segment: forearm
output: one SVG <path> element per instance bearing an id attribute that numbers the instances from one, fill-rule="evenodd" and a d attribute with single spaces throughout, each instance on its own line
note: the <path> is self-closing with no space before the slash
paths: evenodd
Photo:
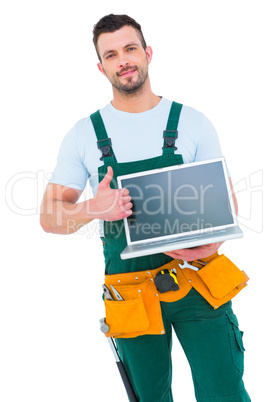
<path id="1" fill-rule="evenodd" d="M 48 203 L 43 202 L 41 206 L 40 217 L 40 223 L 45 232 L 57 234 L 70 234 L 75 232 L 88 223 L 97 217 L 90 209 L 90 200 L 75 204 L 69 202 L 65 202 L 58 200 L 53 200 Z"/>

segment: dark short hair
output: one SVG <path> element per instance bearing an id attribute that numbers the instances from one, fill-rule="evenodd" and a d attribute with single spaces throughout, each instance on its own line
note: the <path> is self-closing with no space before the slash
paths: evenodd
<path id="1" fill-rule="evenodd" d="M 111 33 L 116 31 L 120 29 L 125 26 L 131 26 L 137 30 L 143 48 L 146 49 L 147 46 L 141 29 L 141 25 L 137 23 L 134 19 L 125 14 L 119 15 L 109 14 L 100 19 L 97 24 L 94 25 L 93 36 L 93 42 L 100 61 L 102 60 L 98 52 L 97 46 L 97 42 L 99 37 L 102 33 Z"/>

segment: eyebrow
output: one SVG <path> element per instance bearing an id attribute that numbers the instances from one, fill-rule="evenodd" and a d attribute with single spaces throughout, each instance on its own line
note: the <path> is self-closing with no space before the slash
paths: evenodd
<path id="1" fill-rule="evenodd" d="M 125 49 L 132 46 L 137 46 L 140 44 L 136 43 L 132 42 L 134 43 L 130 43 L 124 46 L 124 50 Z M 107 54 L 115 52 L 115 50 L 108 50 L 104 52 L 103 57 L 104 58 Z"/>

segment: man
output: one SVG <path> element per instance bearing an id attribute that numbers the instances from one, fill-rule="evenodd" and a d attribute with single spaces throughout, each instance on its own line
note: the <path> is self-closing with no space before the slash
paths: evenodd
<path id="1" fill-rule="evenodd" d="M 163 133 L 171 114 L 173 103 L 152 93 L 148 71 L 152 58 L 152 48 L 146 44 L 139 24 L 127 15 L 111 15 L 102 18 L 94 27 L 94 42 L 99 59 L 98 68 L 108 79 L 112 85 L 113 99 L 106 107 L 87 118 L 80 120 L 70 131 L 63 140 L 53 178 L 47 187 L 41 207 L 41 225 L 46 232 L 65 234 L 72 233 L 94 219 L 101 219 L 101 236 L 104 247 L 106 275 L 110 275 L 156 269 L 175 259 L 190 261 L 209 258 L 216 253 L 221 243 L 218 243 L 128 260 L 120 260 L 120 254 L 126 242 L 122 229 L 122 219 L 131 215 L 133 206 L 127 189 L 117 189 L 114 183 L 117 175 L 183 163 L 209 159 L 221 156 L 220 145 L 214 128 L 204 115 L 189 107 L 183 106 L 178 109 L 178 138 L 170 156 L 162 155 Z M 242 380 L 243 370 L 243 343 L 236 317 L 231 310 L 231 300 L 214 310 L 201 295 L 192 288 L 186 295 L 171 303 L 161 302 L 162 316 L 166 334 L 159 335 L 149 334 L 126 338 L 117 338 L 118 349 L 139 400 L 143 402 L 173 402 L 171 388 L 171 331 L 173 327 L 183 347 L 191 366 L 197 402 L 235 402 L 250 401 Z M 88 178 L 94 194 L 92 199 L 77 203 Z"/>

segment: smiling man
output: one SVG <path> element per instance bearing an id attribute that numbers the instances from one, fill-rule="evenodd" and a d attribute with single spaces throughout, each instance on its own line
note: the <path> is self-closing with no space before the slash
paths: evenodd
<path id="1" fill-rule="evenodd" d="M 99 60 L 98 68 L 112 84 L 113 98 L 104 108 L 81 120 L 68 132 L 62 143 L 53 176 L 47 187 L 41 207 L 41 224 L 44 230 L 51 233 L 68 234 L 74 232 L 94 219 L 99 219 L 105 260 L 106 285 L 111 290 L 110 284 L 114 285 L 124 300 L 117 303 L 111 291 L 111 300 L 105 300 L 107 322 L 117 343 L 120 355 L 130 378 L 138 400 L 144 402 L 173 402 L 171 383 L 172 378 L 171 349 L 173 328 L 187 356 L 192 372 L 197 402 L 250 402 L 242 380 L 243 372 L 244 350 L 241 333 L 229 299 L 219 306 L 212 306 L 191 284 L 178 269 L 177 278 L 169 268 L 179 258 L 193 262 L 201 259 L 204 265 L 216 258 L 220 243 L 125 260 L 120 259 L 120 254 L 127 244 L 122 219 L 131 216 L 133 206 L 128 189 L 117 189 L 116 177 L 120 175 L 205 160 L 222 156 L 217 133 L 208 119 L 201 113 L 190 107 L 169 100 L 152 93 L 148 70 L 153 54 L 151 47 L 146 44 L 140 25 L 129 16 L 112 14 L 102 18 L 94 27 L 93 39 Z M 176 286 L 162 295 L 153 281 L 157 273 L 166 273 Z M 78 203 L 79 198 L 86 185 L 88 179 L 94 195 L 91 199 Z M 197 278 L 197 272 L 193 269 L 192 278 Z M 176 379 L 177 387 L 183 379 Z"/>

